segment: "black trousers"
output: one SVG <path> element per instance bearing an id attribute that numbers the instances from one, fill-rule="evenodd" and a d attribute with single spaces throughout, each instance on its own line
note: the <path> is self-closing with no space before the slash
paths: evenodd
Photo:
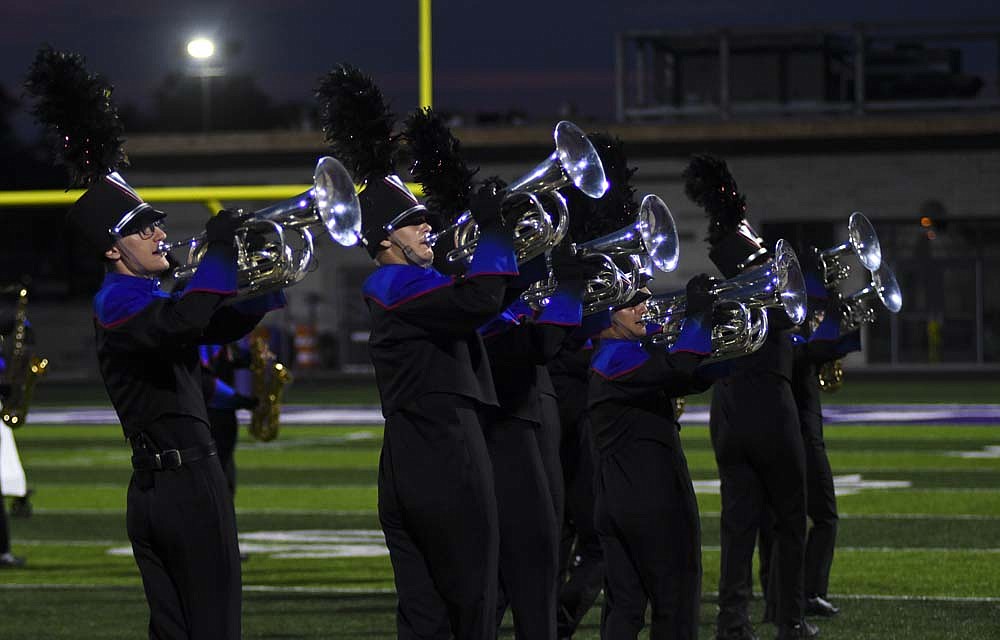
<path id="1" fill-rule="evenodd" d="M 431 638 L 488 639 L 496 637 L 495 617 L 499 538 L 493 474 L 476 402 L 448 394 L 428 394 L 407 408 L 387 416 L 379 468 L 379 516 L 392 562 L 398 598 L 397 617 L 397 637 L 403 639 Z"/>
<path id="2" fill-rule="evenodd" d="M 150 609 L 149 636 L 151 640 L 238 640 L 241 636 L 241 572 L 233 501 L 216 455 L 191 462 L 172 470 L 134 472 L 127 493 L 127 529 Z M 184 448 L 209 441 L 208 428 L 200 423 L 180 425 L 174 420 L 171 428 L 160 430 L 152 436 L 161 449 Z"/>
<path id="3" fill-rule="evenodd" d="M 6 513 L 5 499 L 2 492 L 2 487 L 0 487 L 0 554 L 5 553 L 9 553 L 11 549 L 10 544 L 10 540 L 9 525 Z"/>
<path id="4" fill-rule="evenodd" d="M 596 524 L 606 563 L 605 600 L 601 623 L 601 638 L 607 640 L 636 638 L 643 626 L 647 599 L 652 609 L 650 639 L 697 639 L 701 585 L 700 530 L 697 504 L 685 457 L 679 445 L 670 446 L 658 440 L 636 439 L 625 444 L 612 453 L 601 453 L 596 481 Z"/>
<path id="5" fill-rule="evenodd" d="M 570 637 L 594 603 L 603 586 L 605 569 L 603 552 L 594 522 L 594 477 L 596 470 L 596 457 L 586 414 L 582 407 L 570 402 L 559 402 L 561 431 L 560 454 L 565 490 L 565 510 L 562 522 L 560 558 L 560 587 L 558 597 L 557 623 L 559 637 Z"/>
<path id="6" fill-rule="evenodd" d="M 553 396 L 546 394 L 540 394 L 540 400 L 542 415 L 542 421 L 536 433 L 537 440 L 548 484 L 557 523 L 561 523 L 564 517 L 565 507 L 565 487 L 562 466 L 560 457 L 561 431 L 559 409 L 557 399 Z"/>
<path id="7" fill-rule="evenodd" d="M 541 425 L 509 416 L 498 416 L 491 419 L 487 431 L 487 443 L 493 466 L 500 530 L 499 577 L 504 602 L 510 602 L 517 638 L 554 640 L 556 636 L 556 594 L 558 563 L 558 528 L 552 496 L 539 441 Z M 504 606 L 499 606 L 497 614 L 497 625 L 502 618 Z"/>
<path id="8" fill-rule="evenodd" d="M 804 411 L 800 414 L 805 450 L 807 501 L 807 514 L 811 524 L 808 530 L 805 550 L 804 571 L 804 594 L 808 597 L 827 595 L 830 575 L 834 555 L 839 518 L 837 510 L 833 475 L 824 441 L 822 417 L 810 411 Z M 776 584 L 778 577 L 770 575 L 773 534 L 769 527 L 761 529 L 760 539 L 761 580 L 766 596 L 770 590 L 770 585 Z M 773 515 L 766 519 L 769 525 L 773 522 Z M 769 599 L 768 609 L 772 611 L 772 604 Z"/>
<path id="9" fill-rule="evenodd" d="M 236 470 L 234 458 L 234 453 L 238 438 L 239 425 L 235 409 L 208 409 L 211 433 L 216 443 L 220 462 L 230 488 L 231 493 L 235 494 L 236 482 Z"/>
<path id="10" fill-rule="evenodd" d="M 748 606 L 751 593 L 752 559 L 762 514 L 767 510 L 774 515 L 775 552 L 771 555 L 778 580 L 776 621 L 780 624 L 795 624 L 803 615 L 803 570 L 806 524 L 805 455 L 797 411 L 789 384 L 777 375 L 761 374 L 716 382 L 713 394 L 710 419 L 711 437 L 721 480 L 721 555 L 718 626 L 720 630 L 741 626 L 749 621 Z"/>

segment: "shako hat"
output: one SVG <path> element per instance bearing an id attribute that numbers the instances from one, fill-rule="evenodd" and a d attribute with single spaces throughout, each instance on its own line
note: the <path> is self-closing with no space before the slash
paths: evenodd
<path id="1" fill-rule="evenodd" d="M 724 160 L 703 154 L 694 156 L 682 174 L 685 184 L 685 192 L 690 199 L 705 210 L 709 218 L 708 241 L 710 246 L 709 257 L 723 275 L 728 278 L 737 275 L 747 267 L 767 259 L 769 255 L 762 239 L 746 218 L 747 205 L 745 197 L 739 190 Z"/>
<path id="2" fill-rule="evenodd" d="M 359 196 L 362 213 L 361 243 L 373 259 L 382 248 L 380 243 L 387 239 L 389 234 L 393 229 L 419 223 L 426 214 L 426 207 L 422 205 L 399 177 L 393 174 L 370 179 Z"/>
<path id="3" fill-rule="evenodd" d="M 91 185 L 70 209 L 67 215 L 67 221 L 71 228 L 80 233 L 91 246 L 102 252 L 111 247 L 115 239 L 134 233 L 144 226 L 162 219 L 167 215 L 145 202 L 117 172 L 111 172 Z"/>

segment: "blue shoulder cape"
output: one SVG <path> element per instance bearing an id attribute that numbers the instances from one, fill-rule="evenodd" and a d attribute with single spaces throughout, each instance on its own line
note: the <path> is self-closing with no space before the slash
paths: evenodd
<path id="1" fill-rule="evenodd" d="M 403 265 L 391 264 L 380 267 L 367 278 L 362 287 L 363 296 L 372 300 L 387 310 L 392 309 L 436 290 L 452 285 L 454 281 L 453 277 L 446 276 L 432 268 L 427 269 L 411 265 Z"/>
<path id="2" fill-rule="evenodd" d="M 609 339 L 602 339 L 591 361 L 591 368 L 603 377 L 609 379 L 616 379 L 639 368 L 651 357 L 642 346 L 640 342 L 635 340 Z"/>
<path id="3" fill-rule="evenodd" d="M 114 328 L 140 313 L 150 304 L 158 299 L 169 299 L 170 295 L 161 290 L 157 280 L 108 272 L 94 300 L 94 309 L 98 321 L 104 328 Z"/>

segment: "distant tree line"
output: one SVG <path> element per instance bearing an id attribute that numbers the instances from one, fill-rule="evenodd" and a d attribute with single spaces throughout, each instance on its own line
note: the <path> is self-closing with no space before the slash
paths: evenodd
<path id="1" fill-rule="evenodd" d="M 315 108 L 300 101 L 278 102 L 260 88 L 252 77 L 247 75 L 230 75 L 202 78 L 176 72 L 167 75 L 154 93 L 152 110 L 145 114 L 131 105 L 121 106 L 120 113 L 127 132 L 200 132 L 205 128 L 210 131 L 232 131 L 290 129 L 298 129 L 316 126 Z M 207 115 L 204 110 L 206 102 L 208 106 Z"/>

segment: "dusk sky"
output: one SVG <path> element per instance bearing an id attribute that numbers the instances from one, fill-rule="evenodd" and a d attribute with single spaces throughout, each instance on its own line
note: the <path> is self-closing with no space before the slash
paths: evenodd
<path id="1" fill-rule="evenodd" d="M 0 84 L 15 95 L 37 48 L 43 43 L 86 55 L 89 67 L 106 75 L 115 86 L 117 102 L 148 106 L 150 93 L 169 71 L 185 68 L 184 44 L 190 36 L 201 34 L 241 43 L 241 51 L 226 64 L 231 71 L 252 74 L 262 88 L 279 100 L 308 100 L 318 77 L 337 63 L 349 62 L 372 74 L 400 113 L 417 105 L 417 0 L 369 0 L 358 2 L 299 0 L 245 0 L 240 2 L 107 0 L 102 2 L 58 2 L 50 0 L 4 0 L 0 9 Z M 435 0 L 433 4 L 435 105 L 441 108 L 464 110 L 505 110 L 517 106 L 536 113 L 554 112 L 561 100 L 578 105 L 583 113 L 598 117 L 610 117 L 614 102 L 614 33 L 629 29 L 710 29 L 728 26 L 801 25 L 863 21 L 975 21 L 999 16 L 1000 11 L 979 0 L 920 0 L 805 2 L 798 0 L 678 0 L 641 0 L 556 2 L 516 0 L 494 3 Z"/>

